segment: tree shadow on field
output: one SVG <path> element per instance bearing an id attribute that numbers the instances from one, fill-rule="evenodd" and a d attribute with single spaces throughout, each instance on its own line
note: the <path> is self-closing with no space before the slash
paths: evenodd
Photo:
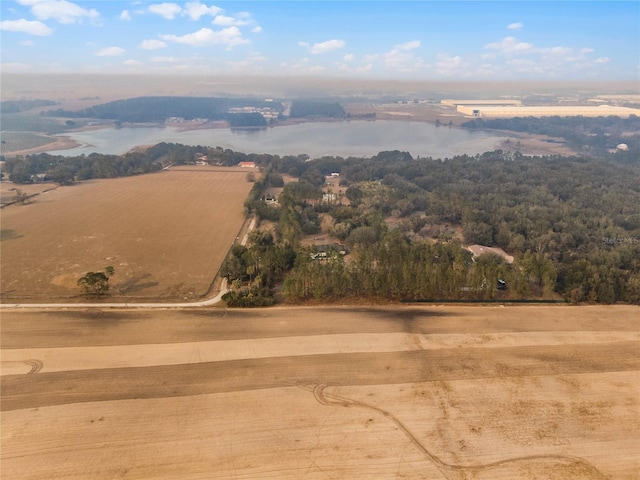
<path id="1" fill-rule="evenodd" d="M 81 310 L 67 311 L 59 315 L 63 317 L 78 320 L 96 321 L 98 324 L 102 325 L 118 323 L 124 320 L 130 319 L 130 315 L 125 312 L 120 312 L 112 310 L 103 310 L 99 308 L 87 308 L 89 309 Z"/>
<path id="2" fill-rule="evenodd" d="M 369 307 L 341 308 L 339 311 L 356 314 L 363 314 L 375 321 L 389 322 L 399 326 L 399 330 L 405 333 L 414 333 L 418 334 L 425 333 L 430 333 L 429 321 L 436 318 L 443 317 L 451 318 L 458 315 L 458 314 L 448 310 L 434 310 L 425 308 L 413 307 L 406 308 L 402 307 L 387 307 L 383 308 Z"/>
<path id="3" fill-rule="evenodd" d="M 152 276 L 150 273 L 145 273 L 145 274 L 131 278 L 125 282 L 118 284 L 115 289 L 118 295 L 128 294 L 141 291 L 145 289 L 154 287 L 160 284 L 157 282 L 138 283 Z"/>
<path id="4" fill-rule="evenodd" d="M 1 229 L 0 232 L 0 241 L 17 239 L 23 237 L 23 235 L 20 235 L 15 232 L 15 230 L 9 229 Z"/>
<path id="5" fill-rule="evenodd" d="M 457 314 L 447 310 L 433 310 L 425 308 L 413 307 L 405 307 L 399 306 L 397 307 L 340 307 L 339 311 L 344 312 L 363 313 L 373 318 L 380 319 L 414 320 L 438 317 L 451 317 Z"/>

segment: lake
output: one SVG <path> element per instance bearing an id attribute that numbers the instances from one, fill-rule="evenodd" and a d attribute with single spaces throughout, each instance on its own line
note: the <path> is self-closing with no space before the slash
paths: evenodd
<path id="1" fill-rule="evenodd" d="M 445 158 L 460 154 L 473 155 L 498 148 L 498 143 L 506 138 L 488 132 L 472 131 L 444 126 L 437 127 L 428 123 L 403 121 L 345 121 L 341 122 L 316 122 L 285 126 L 279 126 L 263 130 L 244 130 L 216 129 L 181 131 L 174 128 L 132 127 L 110 128 L 66 134 L 82 145 L 76 148 L 64 150 L 52 150 L 47 153 L 72 156 L 96 152 L 106 154 L 122 154 L 139 145 L 152 145 L 163 142 L 220 147 L 246 153 L 265 153 L 281 155 L 291 155 L 306 154 L 314 158 L 325 155 L 346 157 L 350 156 L 369 157 L 386 150 L 398 150 L 410 152 L 414 158 L 419 157 Z"/>

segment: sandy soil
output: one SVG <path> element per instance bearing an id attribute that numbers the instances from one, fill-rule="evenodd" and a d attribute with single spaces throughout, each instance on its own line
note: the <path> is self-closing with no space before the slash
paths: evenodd
<path id="1" fill-rule="evenodd" d="M 50 143 L 45 144 L 40 146 L 21 150 L 7 151 L 3 152 L 3 154 L 9 156 L 26 155 L 46 152 L 52 150 L 61 150 L 74 148 L 80 146 L 80 144 L 68 136 L 58 136 L 40 135 L 41 137 L 51 139 Z"/>
<path id="2" fill-rule="evenodd" d="M 639 307 L 621 306 L 401 306 L 389 307 L 297 307 L 248 310 L 132 310 L 2 311 L 1 477 L 23 479 L 201 478 L 508 479 L 636 479 L 640 471 Z"/>
<path id="3" fill-rule="evenodd" d="M 148 175 L 86 182 L 45 192 L 33 199 L 32 203 L 12 205 L 2 209 L 2 298 L 3 302 L 33 300 L 82 301 L 76 281 L 88 271 L 100 271 L 107 265 L 115 267 L 115 276 L 111 279 L 110 300 L 161 299 L 173 300 L 198 298 L 206 293 L 245 219 L 242 205 L 252 185 L 246 181 L 246 170 L 238 168 L 208 167 L 179 168 Z"/>

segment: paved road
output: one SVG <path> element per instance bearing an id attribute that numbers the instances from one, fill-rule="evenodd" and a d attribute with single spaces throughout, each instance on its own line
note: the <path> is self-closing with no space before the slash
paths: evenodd
<path id="1" fill-rule="evenodd" d="M 220 292 L 215 297 L 205 300 L 192 302 L 170 303 L 101 303 L 44 303 L 34 304 L 20 303 L 6 304 L 4 303 L 0 304 L 0 308 L 4 309 L 19 308 L 90 308 L 94 307 L 105 308 L 184 308 L 212 306 L 221 301 L 223 295 L 228 291 L 226 277 L 222 281 Z"/>

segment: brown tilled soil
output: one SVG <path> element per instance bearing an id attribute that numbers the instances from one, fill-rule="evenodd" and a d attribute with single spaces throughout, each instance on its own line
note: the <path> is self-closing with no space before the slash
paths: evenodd
<path id="1" fill-rule="evenodd" d="M 246 179 L 246 170 L 233 167 L 184 167 L 147 175 L 113 179 L 88 181 L 72 186 L 43 191 L 28 204 L 10 205 L 2 209 L 2 247 L 1 284 L 3 302 L 83 301 L 76 281 L 88 271 L 100 271 L 107 266 L 113 266 L 116 274 L 112 277 L 109 301 L 160 300 L 179 300 L 199 298 L 206 293 L 244 221 L 243 203 L 252 185 Z M 23 188 L 30 193 L 37 190 L 37 186 Z M 8 187 L 5 196 L 16 195 Z"/>
<path id="2" fill-rule="evenodd" d="M 640 474 L 640 386 L 640 308 L 627 306 L 401 306 L 377 307 L 295 307 L 249 310 L 202 309 L 180 310 L 4 310 L 2 314 L 1 478 L 24 479 L 201 478 L 496 479 L 636 479 Z"/>

